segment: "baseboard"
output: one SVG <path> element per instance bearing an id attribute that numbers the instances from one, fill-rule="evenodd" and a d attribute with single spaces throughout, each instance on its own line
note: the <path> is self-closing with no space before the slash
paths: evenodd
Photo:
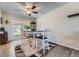
<path id="1" fill-rule="evenodd" d="M 57 44 L 49 41 L 49 44 L 56 45 L 57 45 Z"/>

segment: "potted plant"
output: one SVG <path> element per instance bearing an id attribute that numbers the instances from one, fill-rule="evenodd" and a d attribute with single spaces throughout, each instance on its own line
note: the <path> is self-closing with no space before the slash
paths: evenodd
<path id="1" fill-rule="evenodd" d="M 23 25 L 23 30 L 26 31 L 30 31 L 31 29 L 29 25 Z"/>

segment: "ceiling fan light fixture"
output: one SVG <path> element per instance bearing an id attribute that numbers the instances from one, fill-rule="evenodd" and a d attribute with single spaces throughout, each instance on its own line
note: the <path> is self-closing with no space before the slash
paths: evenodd
<path id="1" fill-rule="evenodd" d="M 30 16 L 31 16 L 31 14 L 27 14 Z"/>
<path id="2" fill-rule="evenodd" d="M 24 3 L 23 5 L 22 3 L 22 8 L 24 8 L 24 9 L 29 16 L 31 16 L 33 14 L 38 14 L 38 9 L 39 11 L 38 5 L 37 7 L 36 3 Z M 20 4 L 21 4 L 21 3 L 20 2 Z"/>

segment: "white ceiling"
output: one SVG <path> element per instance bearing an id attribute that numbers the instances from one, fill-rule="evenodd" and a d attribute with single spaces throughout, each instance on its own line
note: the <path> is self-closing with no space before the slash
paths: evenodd
<path id="1" fill-rule="evenodd" d="M 0 2 L 0 10 L 2 10 L 2 11 L 15 16 L 19 17 L 26 18 L 39 17 L 55 9 L 56 8 L 57 8 L 67 3 L 63 2 L 38 2 L 37 4 L 40 8 L 40 10 L 38 14 L 39 15 L 34 15 L 31 17 L 32 16 L 28 16 L 28 15 L 25 11 L 20 8 L 16 2 Z"/>

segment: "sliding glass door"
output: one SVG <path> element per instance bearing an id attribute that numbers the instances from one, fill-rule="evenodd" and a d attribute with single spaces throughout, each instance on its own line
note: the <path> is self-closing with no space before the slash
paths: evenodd
<path id="1" fill-rule="evenodd" d="M 21 32 L 22 26 L 21 24 L 14 24 L 13 27 L 13 39 L 21 39 L 21 35 L 22 31 Z"/>
<path id="2" fill-rule="evenodd" d="M 22 39 L 23 31 L 25 31 L 30 30 L 30 26 L 27 24 L 13 24 L 12 28 L 13 26 L 12 35 L 13 33 L 12 37 L 13 35 L 13 40 L 16 39 Z"/>

